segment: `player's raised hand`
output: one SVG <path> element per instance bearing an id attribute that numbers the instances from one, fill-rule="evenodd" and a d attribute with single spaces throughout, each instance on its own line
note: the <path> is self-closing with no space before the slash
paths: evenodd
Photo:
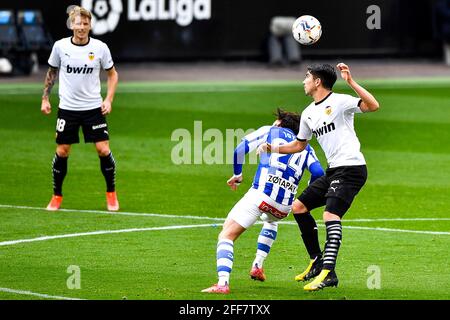
<path id="1" fill-rule="evenodd" d="M 234 175 L 229 179 L 228 179 L 227 183 L 233 191 L 235 191 L 242 181 L 242 179 L 243 181 L 242 174 L 238 176 Z"/>
<path id="2" fill-rule="evenodd" d="M 259 145 L 256 152 L 257 155 L 261 155 L 263 153 L 267 153 L 271 152 L 271 145 L 268 143 L 263 143 Z"/>
<path id="3" fill-rule="evenodd" d="M 352 78 L 349 67 L 345 64 L 344 63 L 341 63 L 337 64 L 337 66 L 338 69 L 341 73 L 341 77 L 347 82 L 351 80 Z"/>
<path id="4" fill-rule="evenodd" d="M 41 106 L 41 112 L 46 115 L 50 114 L 51 112 L 51 105 L 48 99 L 42 99 Z"/>

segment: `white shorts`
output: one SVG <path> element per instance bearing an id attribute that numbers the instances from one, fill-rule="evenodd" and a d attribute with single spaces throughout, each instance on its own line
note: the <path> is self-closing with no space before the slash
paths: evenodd
<path id="1" fill-rule="evenodd" d="M 291 209 L 291 206 L 283 205 L 278 203 L 265 194 L 252 187 L 235 205 L 228 214 L 228 218 L 232 219 L 246 229 L 252 226 L 260 217 L 262 221 L 271 222 L 275 222 L 287 217 Z"/>

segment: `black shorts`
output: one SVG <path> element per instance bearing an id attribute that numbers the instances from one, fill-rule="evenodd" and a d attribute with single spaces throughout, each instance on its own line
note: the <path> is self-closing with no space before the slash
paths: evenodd
<path id="1" fill-rule="evenodd" d="M 56 144 L 70 144 L 79 143 L 79 128 L 82 127 L 85 143 L 109 140 L 108 128 L 105 116 L 101 112 L 101 108 L 91 109 L 93 110 L 81 111 L 75 111 L 60 109 L 58 111 L 58 115 L 56 127 Z"/>
<path id="2" fill-rule="evenodd" d="M 359 165 L 357 166 L 345 166 L 333 168 L 328 168 L 325 175 L 317 179 L 306 188 L 298 198 L 306 207 L 309 211 L 322 206 L 326 205 L 326 211 L 333 213 L 342 217 L 349 208 L 354 198 L 366 182 L 367 178 L 367 169 L 366 165 Z"/>

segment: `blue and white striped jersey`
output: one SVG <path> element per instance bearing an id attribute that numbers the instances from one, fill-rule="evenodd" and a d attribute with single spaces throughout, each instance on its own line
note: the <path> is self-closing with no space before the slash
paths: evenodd
<path id="1" fill-rule="evenodd" d="M 308 145 L 305 150 L 299 153 L 291 154 L 268 153 L 261 154 L 259 164 L 254 179 L 252 188 L 259 190 L 280 204 L 285 205 L 291 205 L 295 197 L 299 183 L 305 169 L 308 169 L 311 173 L 310 183 L 324 174 L 323 170 L 312 147 Z M 242 173 L 242 165 L 245 154 L 254 150 L 261 144 L 267 142 L 273 145 L 281 145 L 296 140 L 296 135 L 291 129 L 273 126 L 265 126 L 244 137 L 242 143 L 235 149 L 234 174 L 238 175 Z"/>

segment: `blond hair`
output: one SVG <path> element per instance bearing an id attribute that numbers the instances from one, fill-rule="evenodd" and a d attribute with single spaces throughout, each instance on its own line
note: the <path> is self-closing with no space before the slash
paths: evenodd
<path id="1" fill-rule="evenodd" d="M 74 21 L 76 16 L 79 16 L 88 18 L 90 21 L 92 18 L 92 16 L 90 11 L 80 6 L 74 6 L 68 10 L 69 20 L 72 24 Z"/>

